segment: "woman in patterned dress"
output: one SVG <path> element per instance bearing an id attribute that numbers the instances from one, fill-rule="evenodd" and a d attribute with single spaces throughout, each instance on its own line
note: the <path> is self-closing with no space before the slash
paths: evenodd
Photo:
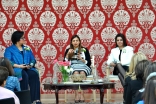
<path id="1" fill-rule="evenodd" d="M 90 69 L 91 62 L 90 55 L 88 49 L 81 46 L 81 41 L 78 35 L 73 35 L 71 39 L 70 45 L 70 49 L 69 47 L 65 52 L 64 59 L 66 61 L 71 61 L 71 65 L 70 67 L 74 69 L 72 70 L 74 70 L 72 74 L 83 74 L 83 75 L 85 74 L 87 76 L 91 74 L 91 67 Z M 79 94 L 78 91 L 75 91 L 75 103 L 84 102 L 85 98 L 84 100 L 84 93 L 85 92 L 81 91 L 81 95 L 77 95 Z"/>

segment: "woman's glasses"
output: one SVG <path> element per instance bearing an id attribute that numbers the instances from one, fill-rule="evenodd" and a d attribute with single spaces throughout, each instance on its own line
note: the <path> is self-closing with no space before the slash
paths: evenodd
<path id="1" fill-rule="evenodd" d="M 25 37 L 21 37 L 20 39 L 25 40 Z"/>

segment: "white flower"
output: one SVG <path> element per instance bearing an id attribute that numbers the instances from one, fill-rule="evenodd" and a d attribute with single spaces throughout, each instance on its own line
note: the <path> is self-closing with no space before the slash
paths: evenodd
<path id="1" fill-rule="evenodd" d="M 70 68 L 70 71 L 73 72 L 73 68 Z"/>
<path id="2" fill-rule="evenodd" d="M 64 66 L 64 70 L 65 68 L 67 71 L 68 67 L 69 66 Z"/>
<path id="3" fill-rule="evenodd" d="M 122 50 L 123 53 L 126 53 L 126 49 L 124 47 Z"/>
<path id="4" fill-rule="evenodd" d="M 29 47 L 25 46 L 24 49 L 29 51 L 31 49 Z"/>
<path id="5" fill-rule="evenodd" d="M 65 70 L 69 73 L 70 73 L 70 70 L 68 69 Z"/>

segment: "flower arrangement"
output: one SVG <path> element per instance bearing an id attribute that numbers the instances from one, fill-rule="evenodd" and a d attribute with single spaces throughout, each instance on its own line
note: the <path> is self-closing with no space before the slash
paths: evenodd
<path id="1" fill-rule="evenodd" d="M 69 74 L 74 71 L 72 70 L 74 69 L 70 68 L 70 62 L 68 61 L 60 61 L 54 60 L 54 64 L 55 62 L 57 64 L 59 69 L 62 74 L 62 81 L 64 82 L 68 81 L 69 77 Z"/>

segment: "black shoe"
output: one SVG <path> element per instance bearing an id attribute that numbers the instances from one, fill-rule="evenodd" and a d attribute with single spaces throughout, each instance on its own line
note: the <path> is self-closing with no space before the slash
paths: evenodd
<path id="1" fill-rule="evenodd" d="M 79 103 L 80 101 L 79 100 L 75 100 L 75 103 Z"/>
<path id="2" fill-rule="evenodd" d="M 43 104 L 40 102 L 36 102 L 36 104 Z"/>
<path id="3" fill-rule="evenodd" d="M 86 101 L 85 100 L 81 100 L 78 102 L 82 103 Z"/>

